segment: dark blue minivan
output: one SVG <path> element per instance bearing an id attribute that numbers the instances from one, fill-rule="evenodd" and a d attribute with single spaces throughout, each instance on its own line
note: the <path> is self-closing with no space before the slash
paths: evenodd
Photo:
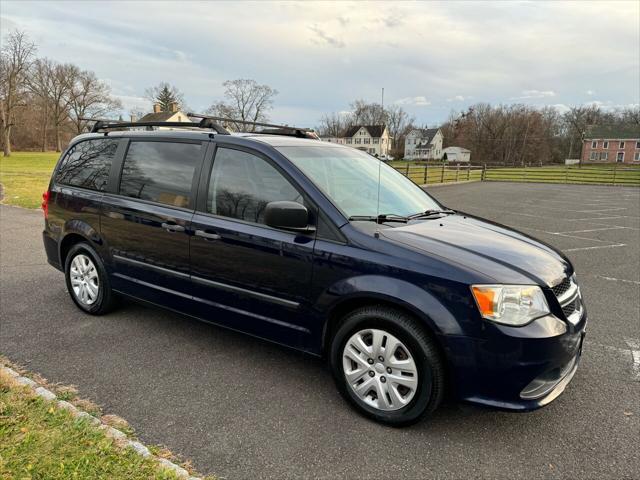
<path id="1" fill-rule="evenodd" d="M 204 121 L 189 128 L 104 124 L 74 139 L 57 164 L 43 202 L 45 216 L 44 243 L 49 263 L 64 272 L 70 297 L 83 312 L 97 315 L 109 312 L 123 295 L 327 358 L 339 392 L 359 411 L 374 420 L 397 426 L 411 424 L 436 409 L 446 393 L 457 399 L 499 408 L 523 411 L 541 407 L 556 398 L 571 380 L 579 363 L 587 318 L 573 267 L 567 258 L 552 247 L 504 226 L 446 208 L 393 168 L 357 149 L 311 139 L 299 130 L 260 133 L 231 134 Z"/>

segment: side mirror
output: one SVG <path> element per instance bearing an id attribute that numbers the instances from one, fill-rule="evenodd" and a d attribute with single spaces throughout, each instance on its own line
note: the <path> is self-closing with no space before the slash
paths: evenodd
<path id="1" fill-rule="evenodd" d="M 309 219 L 309 214 L 306 207 L 299 203 L 291 201 L 274 201 L 267 204 L 265 208 L 265 223 L 269 226 L 288 230 L 308 232 L 314 230 L 308 226 Z"/>

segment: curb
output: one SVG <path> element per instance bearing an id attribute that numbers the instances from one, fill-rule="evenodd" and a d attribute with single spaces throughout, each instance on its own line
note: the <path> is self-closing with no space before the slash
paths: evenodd
<path id="1" fill-rule="evenodd" d="M 48 401 L 55 402 L 58 408 L 68 410 L 77 421 L 84 420 L 93 425 L 97 428 L 104 431 L 105 435 L 115 441 L 117 445 L 123 448 L 131 448 L 142 457 L 154 459 L 159 466 L 167 470 L 173 471 L 179 478 L 190 480 L 202 480 L 200 477 L 190 476 L 189 472 L 185 469 L 165 458 L 154 456 L 146 446 L 137 441 L 129 439 L 125 433 L 111 426 L 104 423 L 99 419 L 92 415 L 79 409 L 67 401 L 61 400 L 54 393 L 27 377 L 22 376 L 14 370 L 1 364 L 0 365 L 0 370 L 11 377 L 19 384 L 31 388 L 35 394 Z"/>

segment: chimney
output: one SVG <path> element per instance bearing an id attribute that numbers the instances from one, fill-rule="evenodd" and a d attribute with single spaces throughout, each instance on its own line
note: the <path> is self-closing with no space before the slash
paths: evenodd
<path id="1" fill-rule="evenodd" d="M 154 103 L 153 108 L 153 113 L 160 113 L 161 111 L 161 105 L 158 103 Z"/>
<path id="2" fill-rule="evenodd" d="M 131 123 L 135 123 L 137 121 L 137 117 L 136 115 L 132 113 L 130 116 L 130 121 Z"/>
<path id="3" fill-rule="evenodd" d="M 178 111 L 178 105 L 176 102 L 172 102 L 169 104 L 169 108 L 170 112 L 175 113 Z"/>

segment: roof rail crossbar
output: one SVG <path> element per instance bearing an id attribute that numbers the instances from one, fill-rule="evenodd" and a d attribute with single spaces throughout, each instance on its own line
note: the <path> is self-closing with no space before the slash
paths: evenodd
<path id="1" fill-rule="evenodd" d="M 227 124 L 237 124 L 250 125 L 275 129 L 276 130 L 264 130 L 255 133 L 281 135 L 290 135 L 302 138 L 309 138 L 318 139 L 317 135 L 313 130 L 308 128 L 258 122 L 234 119 L 225 117 L 221 117 L 192 113 L 187 113 L 187 117 L 198 118 L 202 119 L 201 123 L 206 120 L 221 122 Z"/>
<path id="2" fill-rule="evenodd" d="M 198 123 L 176 122 L 126 122 L 110 120 L 89 118 L 82 118 L 79 120 L 87 121 L 91 121 L 95 122 L 91 129 L 91 133 L 95 133 L 111 129 L 126 128 L 151 127 L 166 127 L 192 129 L 210 129 L 215 130 L 217 134 L 230 135 L 229 131 L 217 123 L 212 121 L 202 121 Z"/>

